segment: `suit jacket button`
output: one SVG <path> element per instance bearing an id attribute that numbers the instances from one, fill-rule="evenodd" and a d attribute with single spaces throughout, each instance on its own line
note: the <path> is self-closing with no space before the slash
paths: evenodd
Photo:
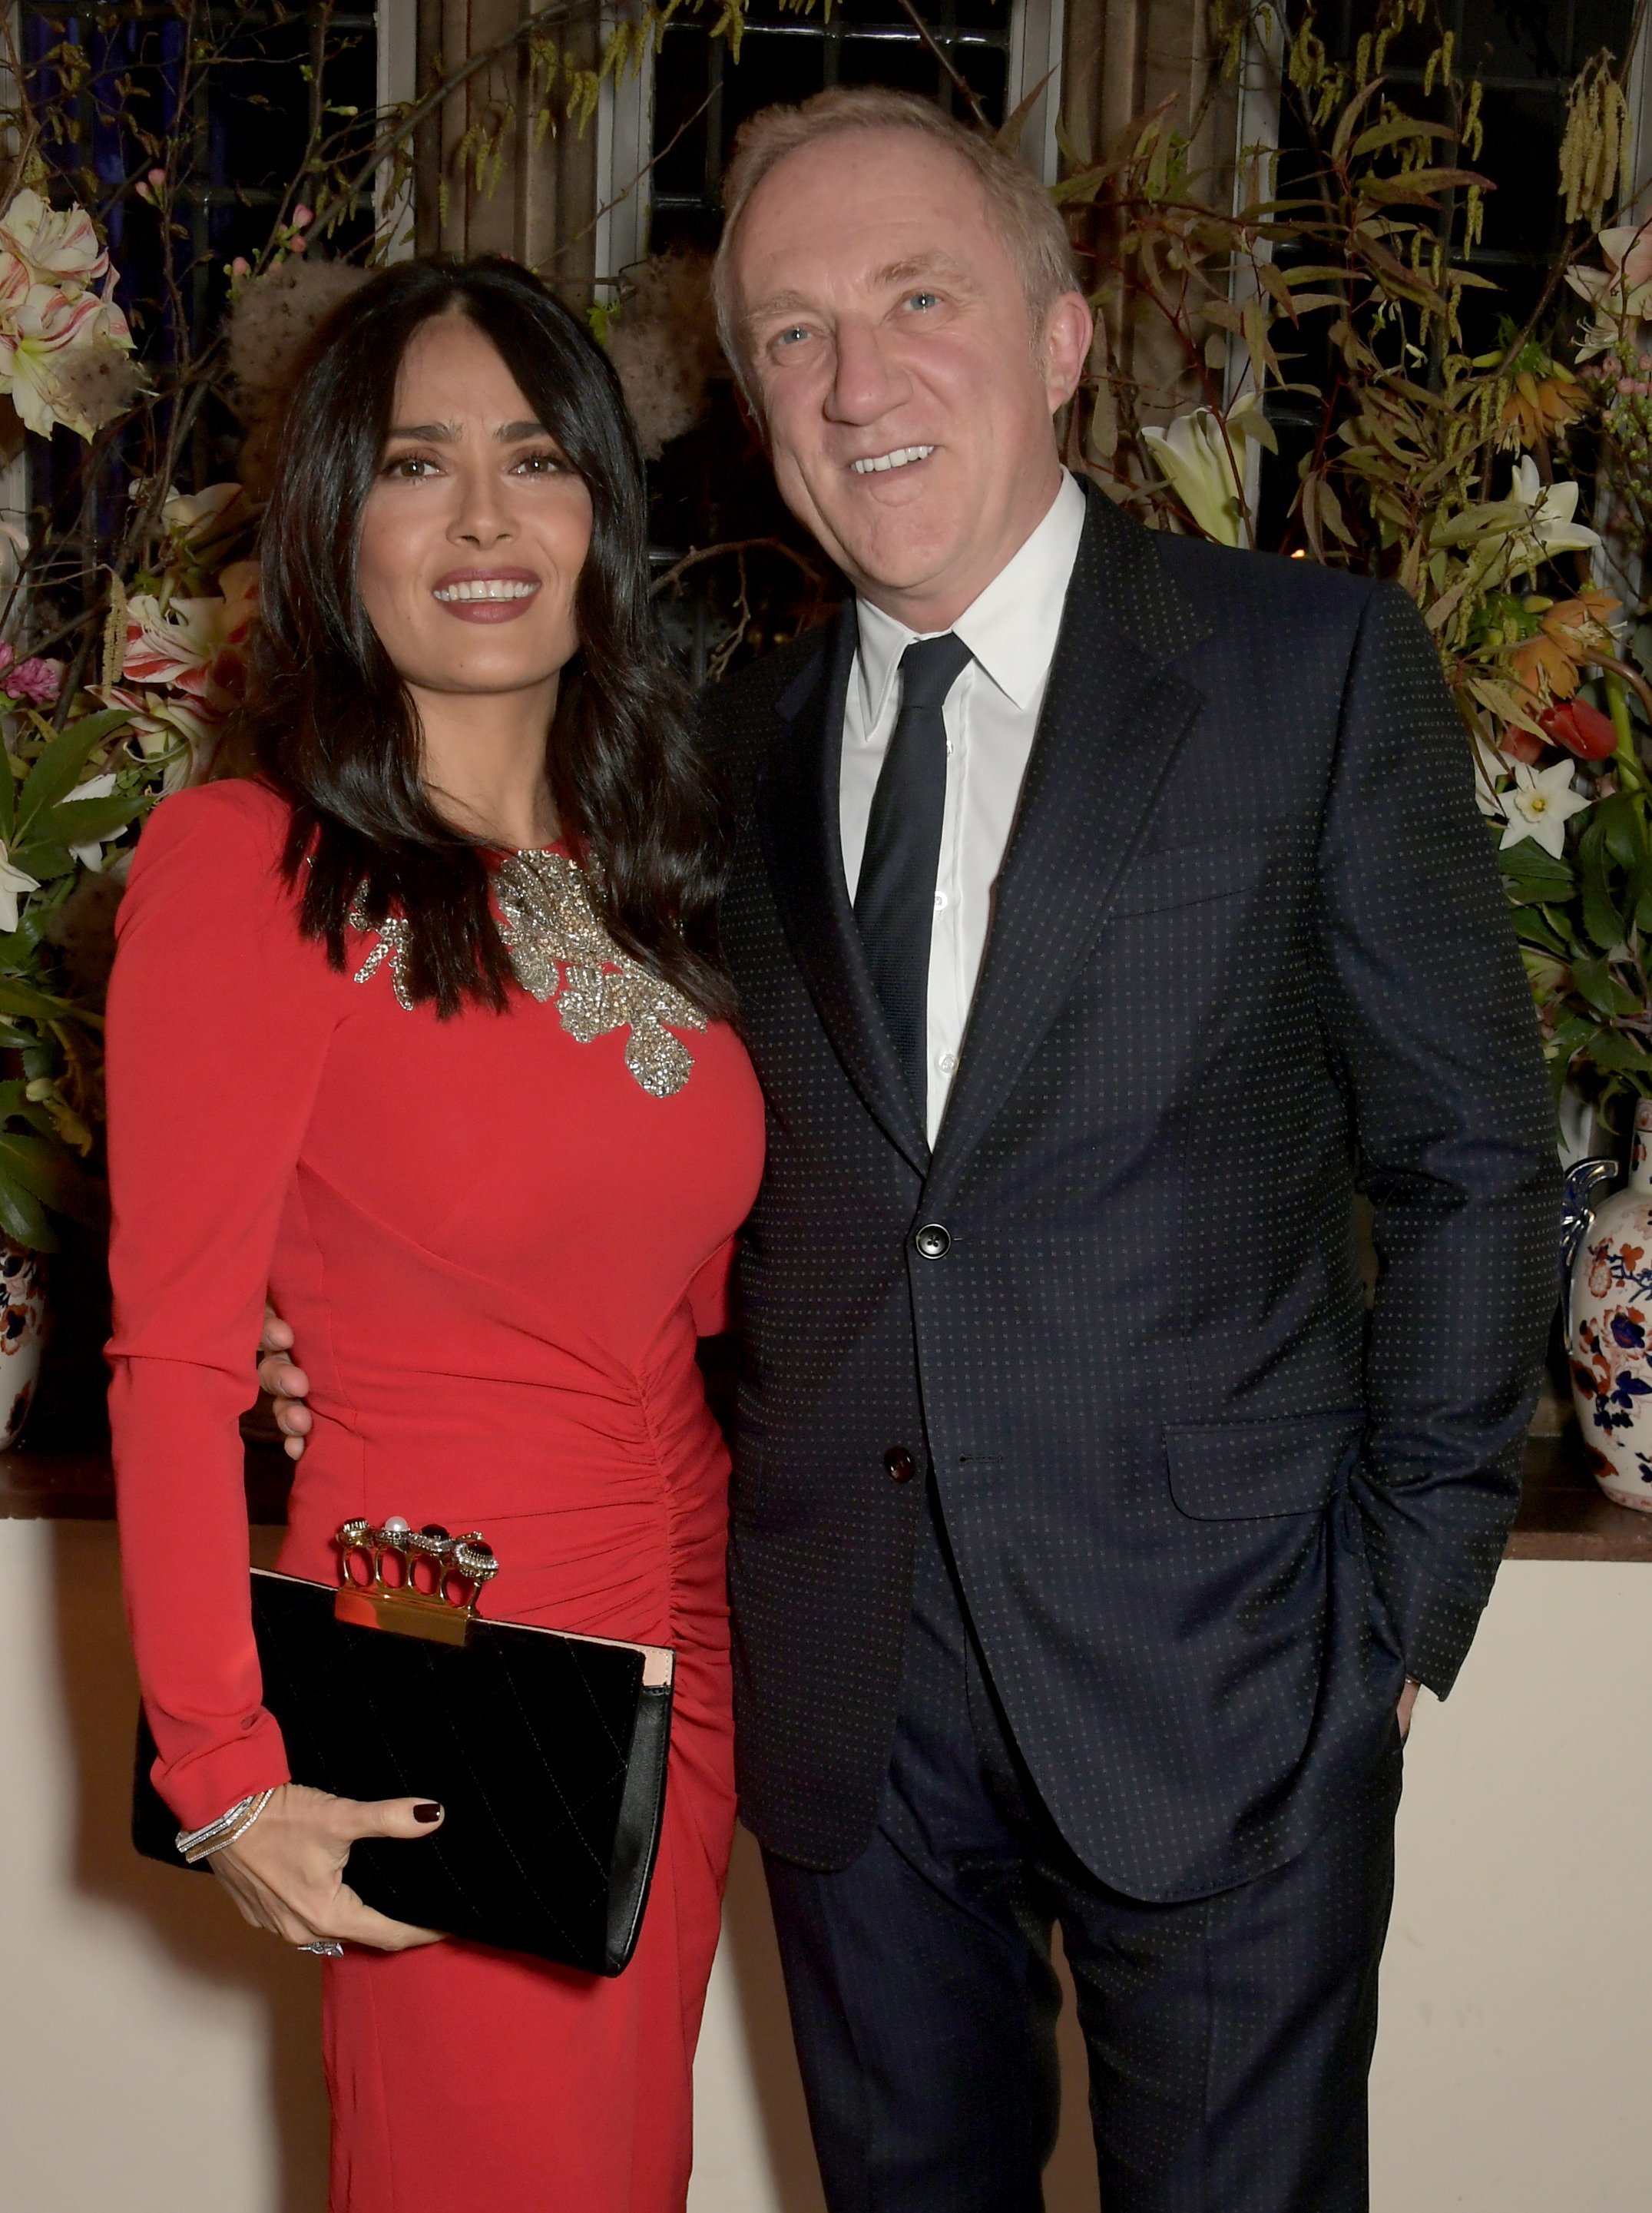
<path id="1" fill-rule="evenodd" d="M 903 1484 L 911 1480 L 917 1470 L 913 1454 L 905 1446 L 893 1445 L 883 1454 L 883 1464 L 892 1480 Z"/>
<path id="2" fill-rule="evenodd" d="M 928 1259 L 938 1259 L 947 1253 L 952 1241 L 949 1233 L 942 1224 L 933 1222 L 923 1225 L 916 1234 L 915 1243 L 919 1254 Z"/>

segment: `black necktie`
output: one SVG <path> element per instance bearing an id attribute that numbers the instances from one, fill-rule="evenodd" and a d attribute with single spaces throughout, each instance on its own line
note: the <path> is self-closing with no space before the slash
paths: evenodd
<path id="1" fill-rule="evenodd" d="M 950 632 L 909 644 L 901 659 L 901 704 L 874 795 L 854 905 L 869 969 L 921 1117 L 927 1112 L 927 996 L 935 896 L 946 789 L 947 757 L 942 710 L 946 696 L 972 656 L 963 641 Z"/>

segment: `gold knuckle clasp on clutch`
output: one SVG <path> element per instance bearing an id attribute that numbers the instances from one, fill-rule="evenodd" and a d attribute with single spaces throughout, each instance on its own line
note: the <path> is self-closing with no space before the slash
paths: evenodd
<path id="1" fill-rule="evenodd" d="M 379 1528 L 361 1517 L 344 1522 L 334 1539 L 339 1555 L 340 1587 L 334 1605 L 335 1619 L 353 1625 L 462 1647 L 466 1641 L 480 1589 L 497 1571 L 497 1560 L 478 1531 L 456 1539 L 436 1523 L 414 1530 L 402 1517 L 392 1516 Z"/>

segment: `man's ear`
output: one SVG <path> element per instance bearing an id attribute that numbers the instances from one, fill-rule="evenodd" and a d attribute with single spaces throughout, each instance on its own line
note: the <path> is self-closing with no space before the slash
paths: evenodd
<path id="1" fill-rule="evenodd" d="M 1076 290 L 1062 294 L 1047 311 L 1041 332 L 1039 351 L 1050 409 L 1052 414 L 1066 404 L 1076 390 L 1088 357 L 1094 333 L 1094 315 L 1083 296 Z"/>

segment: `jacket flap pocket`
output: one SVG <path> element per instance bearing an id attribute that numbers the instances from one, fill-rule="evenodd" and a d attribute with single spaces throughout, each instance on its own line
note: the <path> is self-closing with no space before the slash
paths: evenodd
<path id="1" fill-rule="evenodd" d="M 1274 853 L 1270 843 L 1256 838 L 1249 841 L 1208 840 L 1139 853 L 1122 877 L 1108 911 L 1113 918 L 1210 900 L 1246 888 L 1259 877 Z"/>
<path id="2" fill-rule="evenodd" d="M 1212 1424 L 1173 1424 L 1164 1429 L 1171 1496 L 1182 1514 L 1198 1520 L 1234 1520 L 1319 1513 L 1326 1505 L 1356 1451 L 1365 1417 L 1353 1409 L 1277 1419 Z"/>

